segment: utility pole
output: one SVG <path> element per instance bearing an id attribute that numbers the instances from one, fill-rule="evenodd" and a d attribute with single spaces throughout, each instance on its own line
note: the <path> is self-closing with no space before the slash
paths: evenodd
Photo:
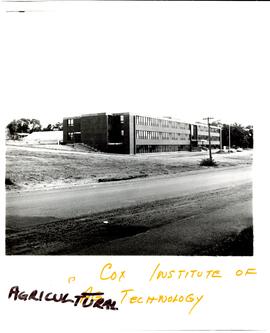
<path id="1" fill-rule="evenodd" d="M 207 118 L 203 118 L 203 120 L 207 120 L 208 130 L 209 147 L 209 157 L 210 161 L 212 161 L 212 157 L 211 146 L 211 141 L 210 128 L 210 124 L 209 120 L 214 118 L 210 117 L 205 117 Z"/>
<path id="2" fill-rule="evenodd" d="M 228 142 L 229 146 L 229 152 L 230 154 L 231 146 L 231 140 L 230 127 L 230 123 L 229 125 L 229 129 L 228 127 L 229 131 L 229 144 Z"/>
<path id="3" fill-rule="evenodd" d="M 221 151 L 223 147 L 222 146 L 222 127 L 220 127 L 220 149 Z"/>

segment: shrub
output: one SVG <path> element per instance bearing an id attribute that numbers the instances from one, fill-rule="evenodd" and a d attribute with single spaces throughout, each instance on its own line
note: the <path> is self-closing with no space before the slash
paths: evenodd
<path id="1" fill-rule="evenodd" d="M 201 159 L 200 166 L 214 166 L 214 167 L 218 166 L 217 162 L 212 159 L 208 158 L 206 158 L 202 160 Z"/>
<path id="2" fill-rule="evenodd" d="M 5 185 L 7 186 L 11 185 L 9 186 L 14 186 L 15 184 L 10 178 L 6 177 L 5 180 Z"/>

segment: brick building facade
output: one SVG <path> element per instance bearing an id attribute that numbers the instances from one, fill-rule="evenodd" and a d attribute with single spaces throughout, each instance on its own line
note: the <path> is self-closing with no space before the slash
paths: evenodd
<path id="1" fill-rule="evenodd" d="M 105 152 L 129 154 L 155 152 L 190 150 L 202 145 L 208 146 L 208 129 L 207 125 L 186 123 L 169 118 L 159 118 L 134 115 L 127 113 L 117 113 L 111 114 L 102 113 L 83 115 L 79 117 L 72 117 L 64 118 L 63 123 L 63 143 L 84 143 L 98 150 Z M 210 126 L 211 144 L 215 147 L 219 147 L 220 143 L 220 127 Z"/>

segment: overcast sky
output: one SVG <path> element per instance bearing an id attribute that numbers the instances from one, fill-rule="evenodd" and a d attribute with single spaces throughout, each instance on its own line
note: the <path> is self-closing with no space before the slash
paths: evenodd
<path id="1" fill-rule="evenodd" d="M 69 3 L 62 7 L 62 3 L 29 4 L 42 12 L 14 13 L 6 14 L 6 22 L 4 71 L 5 83 L 3 93 L 5 121 L 23 117 L 40 119 L 44 127 L 49 123 L 61 121 L 63 117 L 98 112 L 128 112 L 161 116 L 170 116 L 187 121 L 200 121 L 208 115 L 224 122 L 237 122 L 247 126 L 269 111 L 265 102 L 270 90 L 269 79 L 269 26 L 269 17 L 264 9 L 254 3 L 243 5 L 227 3 L 218 4 L 213 3 L 123 2 L 83 2 L 79 4 Z"/>

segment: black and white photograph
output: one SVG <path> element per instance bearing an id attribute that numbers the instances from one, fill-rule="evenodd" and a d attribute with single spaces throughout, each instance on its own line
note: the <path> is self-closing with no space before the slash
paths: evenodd
<path id="1" fill-rule="evenodd" d="M 6 177 L 7 203 L 6 254 L 107 255 L 253 255 L 252 202 L 252 180 L 251 176 L 253 144 L 253 130 L 252 125 L 214 123 L 209 116 L 200 122 L 190 123 L 167 117 L 152 117 L 122 113 L 98 113 L 64 118 L 55 124 L 51 123 L 42 128 L 39 120 L 23 118 L 10 122 L 7 126 L 7 173 Z"/>
<path id="2" fill-rule="evenodd" d="M 25 331 L 29 333 L 72 332 L 267 332 L 268 322 L 268 202 L 269 161 L 268 148 L 270 53 L 269 43 L 270 23 L 270 2 L 250 1 L 69 1 L 60 0 L 18 1 L 6 0 L 0 3 L 1 129 L 2 167 L 0 171 L 5 182 L 0 193 L 1 205 L 0 259 L 1 263 L 0 305 L 2 310 L 1 331 L 9 333 Z"/>
<path id="3" fill-rule="evenodd" d="M 165 7 L 146 5 L 144 10 L 132 11 L 127 2 L 122 4 L 125 15 L 116 15 L 112 5 L 86 11 L 77 25 L 70 27 L 65 21 L 59 26 L 52 12 L 49 26 L 43 21 L 48 12 L 22 15 L 12 14 L 19 24 L 19 30 L 11 31 L 9 71 L 7 86 L 6 143 L 6 255 L 140 255 L 205 256 L 253 256 L 252 174 L 254 102 L 252 98 L 257 72 L 249 65 L 255 56 L 250 50 L 258 52 L 261 45 L 251 26 L 236 30 L 238 17 L 233 12 L 227 13 L 234 24 L 227 26 L 220 7 L 215 17 L 210 15 L 206 5 L 201 12 L 197 6 L 171 11 L 169 4 Z M 33 29 L 38 17 L 42 21 Z"/>

